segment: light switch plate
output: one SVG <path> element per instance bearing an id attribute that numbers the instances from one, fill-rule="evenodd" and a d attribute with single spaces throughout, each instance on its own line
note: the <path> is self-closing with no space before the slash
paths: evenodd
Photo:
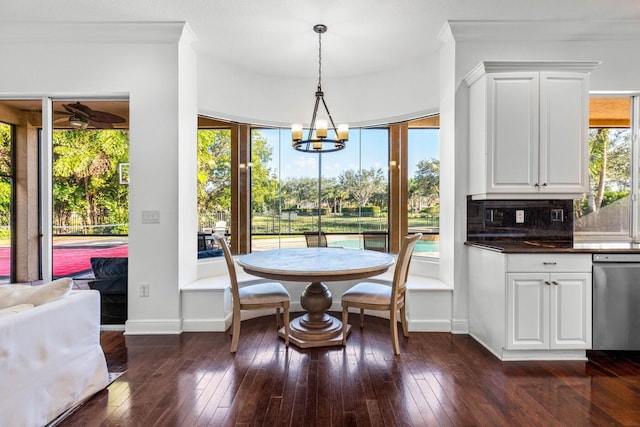
<path id="1" fill-rule="evenodd" d="M 516 210 L 516 223 L 524 223 L 525 221 L 525 219 L 524 210 Z"/>
<path id="2" fill-rule="evenodd" d="M 142 213 L 142 224 L 159 224 L 160 222 L 160 216 L 159 211 L 155 210 L 143 210 Z"/>

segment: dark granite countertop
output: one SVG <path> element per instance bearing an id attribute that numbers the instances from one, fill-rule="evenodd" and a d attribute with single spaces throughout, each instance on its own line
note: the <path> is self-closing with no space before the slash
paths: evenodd
<path id="1" fill-rule="evenodd" d="M 466 245 L 504 253 L 604 253 L 640 253 L 640 243 L 620 242 L 574 242 L 552 241 L 510 241 L 497 240 L 493 241 L 468 241 L 464 243 Z"/>

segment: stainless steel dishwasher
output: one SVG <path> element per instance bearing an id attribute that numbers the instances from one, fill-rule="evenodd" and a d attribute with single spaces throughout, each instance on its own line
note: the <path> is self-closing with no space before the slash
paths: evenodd
<path id="1" fill-rule="evenodd" d="M 593 254 L 593 350 L 640 350 L 640 254 Z"/>

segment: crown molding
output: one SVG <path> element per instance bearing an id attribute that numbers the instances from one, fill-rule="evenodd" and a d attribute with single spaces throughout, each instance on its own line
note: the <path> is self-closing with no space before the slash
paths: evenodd
<path id="1" fill-rule="evenodd" d="M 500 40 L 564 41 L 640 40 L 640 20 L 607 20 L 585 21 L 551 20 L 539 21 L 515 20 L 513 21 L 451 21 L 447 23 L 456 42 L 467 41 Z"/>
<path id="2" fill-rule="evenodd" d="M 184 22 L 50 22 L 1 22 L 0 27 L 0 42 L 13 43 L 79 43 L 83 44 L 102 43 L 176 43 L 180 41 L 193 42 L 196 38 L 189 25 Z"/>
<path id="3" fill-rule="evenodd" d="M 554 71 L 577 72 L 591 72 L 596 66 L 600 64 L 600 61 L 553 61 L 528 60 L 524 61 L 482 61 L 467 74 L 463 80 L 470 86 L 483 75 L 487 73 L 501 73 L 519 71 Z"/>

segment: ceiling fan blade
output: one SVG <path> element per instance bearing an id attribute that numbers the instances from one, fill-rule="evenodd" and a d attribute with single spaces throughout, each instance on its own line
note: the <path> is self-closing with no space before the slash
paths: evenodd
<path id="1" fill-rule="evenodd" d="M 123 118 L 114 114 L 109 113 L 100 111 L 93 110 L 89 116 L 90 120 L 101 123 L 123 123 L 127 121 Z"/>
<path id="2" fill-rule="evenodd" d="M 73 104 L 63 104 L 63 106 L 70 114 L 75 115 L 79 115 L 87 117 L 87 118 L 91 116 L 92 112 L 92 110 L 88 107 L 83 105 L 78 102 L 77 102 Z"/>
<path id="3" fill-rule="evenodd" d="M 62 123 L 68 120 L 70 116 L 68 113 L 56 112 L 55 111 L 53 122 L 56 123 Z"/>
<path id="4" fill-rule="evenodd" d="M 89 126 L 99 129 L 113 129 L 114 127 L 112 123 L 108 122 L 102 122 L 96 121 L 92 119 L 89 119 Z"/>

